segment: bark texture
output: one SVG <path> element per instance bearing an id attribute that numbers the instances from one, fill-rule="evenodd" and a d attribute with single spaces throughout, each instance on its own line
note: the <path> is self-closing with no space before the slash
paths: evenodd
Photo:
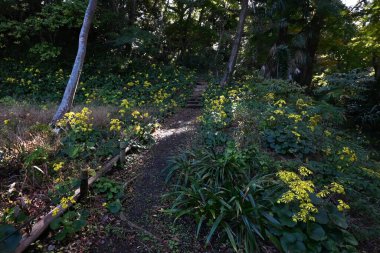
<path id="1" fill-rule="evenodd" d="M 245 20 L 247 15 L 248 5 L 248 0 L 242 0 L 241 5 L 241 9 L 239 17 L 239 21 L 237 29 L 237 31 L 233 44 L 230 56 L 225 73 L 220 83 L 223 86 L 227 84 L 230 80 L 232 73 L 233 73 L 236 62 L 243 33 Z"/>
<path id="2" fill-rule="evenodd" d="M 96 11 L 97 0 L 90 0 L 87 7 L 79 37 L 78 49 L 75 61 L 73 66 L 72 71 L 65 90 L 62 100 L 51 122 L 51 125 L 55 125 L 57 121 L 63 117 L 65 113 L 66 113 L 71 109 L 82 70 L 86 53 L 88 35 L 94 17 L 95 9 Z"/>
<path id="3" fill-rule="evenodd" d="M 321 31 L 323 27 L 324 23 L 324 17 L 316 13 L 312 19 L 309 25 L 305 28 L 306 42 L 306 49 L 305 47 L 306 60 L 305 64 L 301 69 L 301 73 L 300 84 L 304 86 L 310 87 L 312 79 L 313 73 L 313 69 L 315 60 L 315 56 L 317 51 L 321 35 Z"/>

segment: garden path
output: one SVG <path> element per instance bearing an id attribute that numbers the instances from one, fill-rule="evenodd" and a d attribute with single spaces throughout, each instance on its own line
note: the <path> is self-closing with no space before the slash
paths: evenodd
<path id="1" fill-rule="evenodd" d="M 197 244 L 196 239 L 187 233 L 194 234 L 194 230 L 192 230 L 186 225 L 180 227 L 186 231 L 172 231 L 177 229 L 173 224 L 173 220 L 161 211 L 171 205 L 163 201 L 162 197 L 167 191 L 167 187 L 165 183 L 165 175 L 164 171 L 167 165 L 169 156 L 174 155 L 183 148 L 191 146 L 194 142 L 197 135 L 198 124 L 197 117 L 201 115 L 201 107 L 199 103 L 195 106 L 189 106 L 180 110 L 162 123 L 162 127 L 153 134 L 156 143 L 147 151 L 141 155 L 141 159 L 133 170 L 138 175 L 132 184 L 129 191 L 130 198 L 123 205 L 126 211 L 121 214 L 121 225 L 126 233 L 122 237 L 110 236 L 105 241 L 95 252 L 173 252 L 175 247 L 181 250 L 192 248 Z M 197 99 L 197 103 L 205 88 L 204 83 L 197 85 L 194 91 L 194 94 L 190 100 Z M 181 233 L 185 238 L 179 238 Z"/>

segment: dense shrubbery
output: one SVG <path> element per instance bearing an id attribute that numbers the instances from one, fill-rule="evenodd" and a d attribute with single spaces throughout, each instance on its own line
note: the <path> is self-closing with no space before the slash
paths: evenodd
<path id="1" fill-rule="evenodd" d="M 264 81 L 258 80 L 223 90 L 218 87 L 211 87 L 206 96 L 204 113 L 201 117 L 203 140 L 199 147 L 173 158 L 168 170 L 168 180 L 174 181 L 172 194 L 173 206 L 168 211 L 178 218 L 184 215 L 193 216 L 197 223 L 197 234 L 201 234 L 208 227 L 206 242 L 217 241 L 225 238 L 236 251 L 243 249 L 247 252 L 252 252 L 269 241 L 280 250 L 286 252 L 356 252 L 357 242 L 356 237 L 362 241 L 376 238 L 379 223 L 373 220 L 373 232 L 370 237 L 362 237 L 362 233 L 368 230 L 360 227 L 359 223 L 352 223 L 344 211 L 349 209 L 353 216 L 357 216 L 357 212 L 363 212 L 363 207 L 357 208 L 366 200 L 366 213 L 374 210 L 380 201 L 376 196 L 380 189 L 377 179 L 369 180 L 369 174 L 376 174 L 376 163 L 368 158 L 368 151 L 362 148 L 364 137 L 353 138 L 340 129 L 345 120 L 341 109 L 323 101 L 316 101 L 305 95 L 302 88 L 294 84 L 278 80 Z M 363 178 L 371 185 L 371 192 L 366 191 L 361 187 Z"/>
<path id="2" fill-rule="evenodd" d="M 374 73 L 370 70 L 361 70 L 357 69 L 347 73 L 336 73 L 329 75 L 325 75 L 323 74 L 314 78 L 317 88 L 314 92 L 317 97 L 318 98 L 345 109 L 346 115 L 352 119 L 351 121 L 355 124 L 359 124 L 366 129 L 378 129 L 380 125 L 380 106 L 378 100 L 378 88 L 376 82 L 373 77 Z"/>

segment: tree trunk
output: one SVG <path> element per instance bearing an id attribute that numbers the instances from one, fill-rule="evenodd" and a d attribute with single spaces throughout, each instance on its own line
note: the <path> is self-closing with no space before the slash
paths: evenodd
<path id="1" fill-rule="evenodd" d="M 248 5 L 248 0 L 241 0 L 241 11 L 239 17 L 239 23 L 237 29 L 237 31 L 233 44 L 230 57 L 227 66 L 225 73 L 220 83 L 220 85 L 224 86 L 225 85 L 229 82 L 235 66 L 238 54 L 241 41 L 243 33 L 245 20 L 247 15 Z"/>
<path id="2" fill-rule="evenodd" d="M 131 0 L 130 3 L 129 10 L 128 25 L 132 26 L 135 22 L 136 16 L 136 0 Z"/>
<path id="3" fill-rule="evenodd" d="M 87 7 L 79 37 L 78 49 L 75 61 L 73 66 L 72 71 L 65 90 L 62 100 L 51 122 L 51 125 L 55 125 L 57 121 L 63 117 L 65 113 L 66 113 L 71 109 L 80 77 L 86 53 L 87 41 L 89 32 L 96 8 L 97 0 L 90 0 Z"/>
<path id="4" fill-rule="evenodd" d="M 373 51 L 372 61 L 373 65 L 372 63 L 375 73 L 375 89 L 377 94 L 377 98 L 380 99 L 380 57 L 374 52 Z"/>
<path id="5" fill-rule="evenodd" d="M 284 79 L 288 78 L 288 64 L 289 60 L 288 41 L 288 24 L 286 20 L 282 20 L 279 24 L 278 36 L 276 41 L 269 51 L 269 53 L 265 64 L 262 69 L 265 78 L 280 78 Z"/>
<path id="6" fill-rule="evenodd" d="M 301 72 L 300 84 L 305 86 L 310 87 L 312 80 L 313 73 L 313 69 L 315 58 L 320 39 L 321 32 L 323 25 L 324 21 L 322 16 L 321 16 L 316 13 L 312 19 L 309 25 L 305 30 L 306 38 L 306 64 L 302 67 Z"/>

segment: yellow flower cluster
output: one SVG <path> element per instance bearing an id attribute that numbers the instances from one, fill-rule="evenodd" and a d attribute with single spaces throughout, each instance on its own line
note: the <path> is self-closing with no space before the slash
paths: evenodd
<path id="1" fill-rule="evenodd" d="M 119 119 L 113 118 L 112 120 L 111 118 L 110 125 L 110 131 L 120 131 L 121 129 L 122 123 Z"/>
<path id="2" fill-rule="evenodd" d="M 308 128 L 312 130 L 313 131 L 314 131 L 316 126 L 322 121 L 322 119 L 321 115 L 316 114 L 312 116 L 309 119 L 309 124 Z"/>
<path id="3" fill-rule="evenodd" d="M 139 134 L 140 133 L 142 128 L 140 128 L 142 127 L 138 124 L 134 126 L 134 130 L 136 134 Z"/>
<path id="4" fill-rule="evenodd" d="M 357 156 L 355 152 L 348 147 L 343 147 L 343 149 L 337 153 L 340 155 L 340 160 L 343 160 L 348 161 L 352 163 L 356 161 L 357 161 Z"/>
<path id="5" fill-rule="evenodd" d="M 92 101 L 96 100 L 97 96 L 97 92 L 95 91 L 94 91 L 90 93 L 85 93 L 84 95 L 86 98 L 85 104 L 86 102 L 86 104 L 90 104 Z"/>
<path id="6" fill-rule="evenodd" d="M 148 81 L 144 81 L 144 87 L 147 88 L 151 86 L 152 84 Z"/>
<path id="7" fill-rule="evenodd" d="M 59 171 L 63 168 L 64 164 L 64 162 L 61 162 L 53 164 L 53 170 L 55 171 Z"/>
<path id="8" fill-rule="evenodd" d="M 92 131 L 92 124 L 89 123 L 90 116 L 92 112 L 86 107 L 84 107 L 81 111 L 76 113 L 72 112 L 66 113 L 63 119 L 59 120 L 57 124 L 60 127 L 64 127 L 68 124 L 74 131 L 79 132 L 88 132 Z"/>
<path id="9" fill-rule="evenodd" d="M 69 196 L 68 198 L 64 197 L 60 200 L 60 204 L 63 209 L 65 209 L 69 207 L 69 205 L 75 204 L 76 202 L 73 196 Z M 52 216 L 56 216 L 59 212 L 61 209 L 58 207 L 57 207 L 52 210 Z"/>
<path id="10" fill-rule="evenodd" d="M 225 110 L 224 109 L 225 104 L 228 100 L 227 99 L 224 95 L 220 95 L 219 98 L 211 100 L 210 106 L 212 106 L 209 109 L 211 112 L 212 117 L 214 122 L 220 124 L 218 123 L 222 123 L 224 125 L 228 124 L 224 121 L 227 117 L 227 114 Z"/>
<path id="11" fill-rule="evenodd" d="M 68 198 L 63 197 L 60 202 L 61 206 L 66 209 L 71 204 L 75 204 L 76 202 L 73 196 L 69 196 Z"/>
<path id="12" fill-rule="evenodd" d="M 282 195 L 280 199 L 278 199 L 277 203 L 283 203 L 285 204 L 297 201 L 299 204 L 300 211 L 294 215 L 292 219 L 296 222 L 299 221 L 307 222 L 308 220 L 315 221 L 315 217 L 312 215 L 318 212 L 318 210 L 311 201 L 310 194 L 315 192 L 315 187 L 312 181 L 308 180 L 304 180 L 300 178 L 300 176 L 293 172 L 287 171 L 281 171 L 276 174 L 290 189 Z M 301 167 L 299 171 L 303 174 L 311 174 L 311 171 L 304 167 Z"/>
<path id="13" fill-rule="evenodd" d="M 126 99 L 123 99 L 121 102 L 120 106 L 121 110 L 120 108 L 119 113 L 123 116 L 125 115 L 127 108 L 128 110 L 131 106 L 131 102 Z"/>
<path id="14" fill-rule="evenodd" d="M 324 134 L 326 137 L 329 137 L 333 134 L 328 130 L 326 130 L 325 129 Z"/>
<path id="15" fill-rule="evenodd" d="M 302 120 L 302 116 L 298 114 L 291 113 L 286 116 L 290 119 L 293 119 L 295 123 L 297 123 L 301 121 Z"/>
<path id="16" fill-rule="evenodd" d="M 162 104 L 164 100 L 168 98 L 169 96 L 170 98 L 170 94 L 165 92 L 163 89 L 158 90 L 154 95 L 153 93 L 153 100 L 155 104 Z"/>
<path id="17" fill-rule="evenodd" d="M 300 178 L 309 176 L 313 174 L 311 170 L 310 170 L 304 166 L 300 166 L 298 170 L 299 176 L 297 173 L 288 171 L 280 171 L 276 174 L 280 179 L 282 181 L 288 186 L 289 190 L 284 193 L 276 202 L 286 204 L 290 203 L 295 202 L 299 203 L 299 210 L 292 218 L 294 222 L 300 221 L 304 222 L 311 221 L 315 221 L 314 214 L 318 213 L 318 208 L 312 203 L 310 195 L 315 193 L 318 198 L 325 198 L 334 193 L 339 194 L 344 194 L 345 192 L 343 186 L 335 182 L 334 182 L 329 185 L 324 187 L 321 191 L 317 192 L 314 183 L 311 181 Z M 338 200 L 338 204 L 337 207 L 339 211 L 351 208 L 342 200 Z"/>
<path id="18" fill-rule="evenodd" d="M 300 109 L 306 108 L 307 107 L 311 105 L 312 104 L 309 104 L 302 99 L 301 98 L 296 101 L 296 106 Z"/>
<path id="19" fill-rule="evenodd" d="M 273 93 L 267 93 L 264 97 L 265 100 L 269 102 L 269 101 L 273 101 L 275 97 L 275 94 Z"/>
<path id="20" fill-rule="evenodd" d="M 280 99 L 273 104 L 281 108 L 282 107 L 287 104 L 285 100 L 284 99 Z"/>
<path id="21" fill-rule="evenodd" d="M 342 211 L 350 209 L 350 206 L 343 201 L 344 200 L 339 199 L 338 201 L 338 205 L 337 206 L 338 210 L 342 212 Z"/>

